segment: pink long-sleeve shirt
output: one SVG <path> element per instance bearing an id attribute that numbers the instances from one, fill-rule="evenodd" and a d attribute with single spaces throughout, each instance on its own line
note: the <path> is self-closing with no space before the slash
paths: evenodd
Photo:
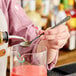
<path id="1" fill-rule="evenodd" d="M 8 26 L 9 35 L 15 35 L 24 37 L 29 40 L 29 41 L 33 39 L 37 36 L 37 32 L 35 28 L 34 27 L 34 26 L 27 16 L 24 11 L 20 6 L 21 5 L 16 4 L 16 1 L 15 3 L 16 0 L 0 0 L 0 8 L 4 14 L 5 15 Z M 31 50 L 31 48 L 33 48 L 32 52 L 36 52 L 36 48 L 38 43 L 39 43 L 40 40 L 39 39 L 37 40 L 32 44 L 30 44 L 32 45 L 28 47 L 24 50 L 26 51 L 21 51 L 21 54 L 28 52 L 32 51 Z M 58 51 L 54 58 L 52 62 L 53 63 L 51 63 L 48 65 L 48 69 L 52 69 L 55 65 L 57 61 L 58 55 Z M 16 40 L 12 40 L 8 42 L 11 44 L 9 45 L 13 45 L 13 44 L 18 42 L 20 40 L 16 41 L 18 40 L 14 41 Z"/>

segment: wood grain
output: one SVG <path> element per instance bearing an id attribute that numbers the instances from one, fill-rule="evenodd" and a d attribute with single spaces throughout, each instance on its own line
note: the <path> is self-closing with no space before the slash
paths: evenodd
<path id="1" fill-rule="evenodd" d="M 56 66 L 56 67 L 66 65 L 67 64 L 76 63 L 76 50 L 72 51 L 60 51 L 58 60 Z"/>

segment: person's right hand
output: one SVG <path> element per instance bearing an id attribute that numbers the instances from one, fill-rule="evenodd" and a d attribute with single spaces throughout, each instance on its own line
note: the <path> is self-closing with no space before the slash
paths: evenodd
<path id="1" fill-rule="evenodd" d="M 44 45 L 47 46 L 48 50 L 48 64 L 52 62 L 56 56 L 56 54 L 57 54 L 59 49 L 63 47 L 66 43 L 69 37 L 70 37 L 69 32 L 67 26 L 66 27 L 64 24 L 60 25 L 54 28 L 55 29 L 48 28 L 47 30 L 39 32 L 42 33 L 44 32 L 44 34 L 41 38 L 40 36 L 41 42 L 40 41 L 39 45 L 44 46 Z"/>

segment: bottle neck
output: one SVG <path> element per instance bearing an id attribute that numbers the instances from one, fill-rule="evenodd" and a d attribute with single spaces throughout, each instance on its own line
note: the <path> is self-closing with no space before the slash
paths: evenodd
<path id="1" fill-rule="evenodd" d="M 35 11 L 36 9 L 36 0 L 31 0 L 29 3 L 30 12 L 31 11 Z"/>
<path id="2" fill-rule="evenodd" d="M 59 11 L 64 11 L 64 5 L 62 4 L 60 4 L 58 8 Z"/>
<path id="3" fill-rule="evenodd" d="M 63 0 L 60 0 L 60 5 L 59 3 L 58 10 L 60 11 L 64 11 L 64 7 Z"/>
<path id="4" fill-rule="evenodd" d="M 5 43 L 9 42 L 8 41 L 8 33 L 6 32 L 0 32 L 0 44 Z"/>
<path id="5" fill-rule="evenodd" d="M 73 9 L 74 7 L 74 0 L 70 0 L 68 1 L 69 9 Z"/>
<path id="6" fill-rule="evenodd" d="M 54 15 L 56 16 L 58 12 L 59 11 L 58 6 L 54 6 Z"/>
<path id="7" fill-rule="evenodd" d="M 69 9 L 68 0 L 63 0 L 64 8 L 66 10 L 68 10 Z"/>
<path id="8" fill-rule="evenodd" d="M 8 33 L 7 32 L 3 32 L 3 41 L 7 43 L 8 41 Z"/>
<path id="9" fill-rule="evenodd" d="M 42 1 L 43 11 L 43 15 L 48 16 L 49 14 L 49 8 L 50 10 L 49 5 L 50 1 L 48 0 L 42 0 L 43 2 Z"/>

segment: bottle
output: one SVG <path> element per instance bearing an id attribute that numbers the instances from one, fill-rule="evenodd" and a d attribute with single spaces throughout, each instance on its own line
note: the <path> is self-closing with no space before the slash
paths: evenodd
<path id="1" fill-rule="evenodd" d="M 56 25 L 58 23 L 66 17 L 66 14 L 64 10 L 63 0 L 60 0 L 60 3 L 58 9 L 59 10 L 56 16 Z"/>
<path id="2" fill-rule="evenodd" d="M 74 0 L 74 4 L 75 14 L 76 17 L 76 0 Z M 76 26 L 75 28 L 75 50 L 76 48 Z M 76 21 L 76 20 L 75 19 L 75 21 Z M 76 25 L 76 24 L 75 23 L 75 25 Z"/>
<path id="3" fill-rule="evenodd" d="M 72 2 L 74 7 L 71 11 L 70 9 L 71 17 L 72 17 L 70 21 L 70 27 L 69 25 L 71 34 L 70 40 L 69 49 L 71 50 L 75 50 L 76 48 L 76 0 L 72 0 L 74 1 Z"/>
<path id="4" fill-rule="evenodd" d="M 8 42 L 8 33 L 6 32 L 1 32 L 0 30 L 0 45 L 4 45 L 3 44 Z"/>
<path id="5" fill-rule="evenodd" d="M 0 31 L 0 72 L 0 76 L 6 76 L 7 62 L 7 55 L 8 49 L 7 51 L 8 47 L 8 43 L 6 39 L 5 41 L 6 37 L 2 35 L 4 35 L 5 34 L 6 36 L 6 33 L 1 33 Z M 1 31 L 5 32 L 4 31 L 8 32 L 8 27 L 5 16 L 4 15 L 1 9 L 0 10 L 0 30 Z M 2 39 L 2 37 L 3 37 L 3 38 Z M 7 43 L 6 44 L 6 42 L 7 42 Z"/>
<path id="6" fill-rule="evenodd" d="M 68 0 L 63 0 L 64 8 L 64 10 L 68 10 L 69 8 L 68 4 Z"/>
<path id="7" fill-rule="evenodd" d="M 68 28 L 69 26 L 70 33 L 69 46 L 69 50 L 75 50 L 76 48 L 74 47 L 76 47 L 75 43 L 76 45 L 75 39 L 76 35 L 75 37 L 76 28 L 75 30 L 76 26 L 76 19 L 75 12 L 76 12 L 74 8 L 74 0 L 69 0 L 69 4 L 68 2 L 69 6 L 69 10 L 71 18 L 68 23 Z"/>
<path id="8" fill-rule="evenodd" d="M 42 24 L 43 24 L 42 29 L 44 30 L 51 26 L 50 22 L 51 24 L 50 19 L 50 7 L 49 9 L 50 5 L 50 0 L 42 0 L 41 7 L 42 5 L 41 9 L 42 11 L 41 12 Z"/>
<path id="9" fill-rule="evenodd" d="M 64 7 L 63 0 L 60 0 L 60 3 L 58 9 L 59 7 L 59 11 L 65 10 L 64 9 Z"/>
<path id="10" fill-rule="evenodd" d="M 42 10 L 42 0 L 36 0 L 36 10 L 41 16 Z"/>
<path id="11" fill-rule="evenodd" d="M 32 0 L 30 1 L 29 2 L 29 9 L 30 9 L 27 13 L 28 16 L 33 23 L 34 23 L 35 27 L 38 31 L 41 30 L 42 23 L 41 22 L 41 18 L 40 14 L 36 12 L 36 0 Z"/>
<path id="12" fill-rule="evenodd" d="M 58 9 L 60 2 L 60 0 L 51 0 L 53 1 L 54 9 L 54 13 L 56 16 L 59 11 L 59 7 Z"/>
<path id="13" fill-rule="evenodd" d="M 55 26 L 56 25 L 58 21 L 60 21 L 59 17 L 58 16 L 59 10 L 58 6 L 59 7 L 60 0 L 50 0 L 51 6 L 50 7 L 51 19 L 51 27 Z"/>
<path id="14" fill-rule="evenodd" d="M 69 7 L 66 9 L 65 8 L 66 15 L 71 16 L 71 18 L 69 21 L 68 20 L 66 25 L 68 26 L 70 34 L 70 37 L 66 46 L 66 50 L 67 48 L 70 52 L 71 51 L 76 49 L 76 43 L 75 39 L 76 35 L 75 36 L 76 28 L 76 14 L 75 16 L 76 12 L 74 8 L 74 0 L 68 0 L 68 3 L 64 2 L 65 3 L 68 5 L 65 5 Z M 65 0 L 65 1 L 66 1 L 67 0 Z"/>

